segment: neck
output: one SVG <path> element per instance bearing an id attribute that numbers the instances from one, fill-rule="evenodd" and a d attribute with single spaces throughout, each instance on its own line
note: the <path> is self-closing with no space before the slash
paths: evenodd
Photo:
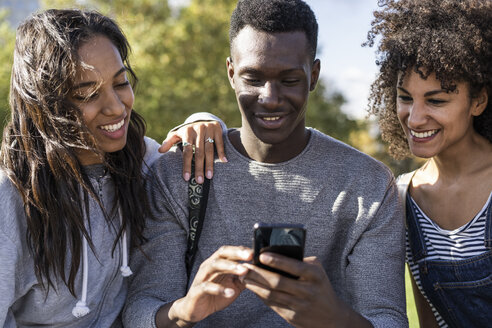
<path id="1" fill-rule="evenodd" d="M 300 125 L 289 137 L 288 139 L 278 143 L 272 144 L 266 143 L 256 137 L 252 131 L 244 126 L 229 133 L 229 139 L 234 147 L 238 151 L 243 155 L 258 162 L 267 163 L 279 163 L 287 161 L 299 155 L 305 148 L 309 141 L 310 135 L 310 131 L 303 126 L 305 125 Z"/>

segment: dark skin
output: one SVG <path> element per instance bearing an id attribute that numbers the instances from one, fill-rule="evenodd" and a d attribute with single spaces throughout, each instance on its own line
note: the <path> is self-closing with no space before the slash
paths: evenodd
<path id="1" fill-rule="evenodd" d="M 320 60 L 312 60 L 307 44 L 307 38 L 303 32 L 269 33 L 257 31 L 247 26 L 236 37 L 233 42 L 231 58 L 227 59 L 227 69 L 231 86 L 235 91 L 242 117 L 242 127 L 229 134 L 233 146 L 245 156 L 260 162 L 277 163 L 289 160 L 303 151 L 309 139 L 309 132 L 305 127 L 305 114 L 309 92 L 315 88 L 320 68 Z M 230 305 L 245 288 L 251 290 L 273 310 L 289 323 L 297 327 L 373 327 L 368 321 L 337 297 L 324 269 L 314 257 L 307 257 L 302 262 L 269 252 L 260 255 L 260 262 L 300 277 L 297 281 L 263 269 L 249 263 L 253 256 L 251 248 L 235 246 L 223 246 L 202 264 L 186 296 L 171 303 L 159 310 L 156 317 L 156 327 L 187 327 Z"/>
<path id="2" fill-rule="evenodd" d="M 305 116 L 309 92 L 315 88 L 320 73 L 320 60 L 313 61 L 307 50 L 307 41 L 303 32 L 270 34 L 256 31 L 249 27 L 245 27 L 237 36 L 233 44 L 231 57 L 227 59 L 227 70 L 230 83 L 235 92 L 242 118 L 242 126 L 228 136 L 236 149 L 246 156 L 257 161 L 268 163 L 277 163 L 286 161 L 298 155 L 305 147 L 309 139 L 309 132 L 305 127 Z M 293 51 L 291 44 L 299 44 L 302 51 Z"/>

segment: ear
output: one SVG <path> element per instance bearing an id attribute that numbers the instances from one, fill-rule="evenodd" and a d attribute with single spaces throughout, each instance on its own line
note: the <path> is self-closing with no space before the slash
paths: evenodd
<path id="1" fill-rule="evenodd" d="M 311 90 L 312 92 L 315 88 L 317 84 L 319 78 L 320 70 L 320 60 L 318 59 L 316 59 L 313 63 L 311 71 L 310 92 Z"/>
<path id="2" fill-rule="evenodd" d="M 481 115 L 486 108 L 488 103 L 488 95 L 487 91 L 485 87 L 483 87 L 477 96 L 472 99 L 471 110 L 471 112 L 473 116 L 477 116 Z"/>
<path id="3" fill-rule="evenodd" d="M 235 90 L 234 77 L 234 68 L 233 64 L 232 59 L 231 57 L 228 57 L 226 61 L 227 73 L 230 84 L 233 90 L 234 88 Z"/>

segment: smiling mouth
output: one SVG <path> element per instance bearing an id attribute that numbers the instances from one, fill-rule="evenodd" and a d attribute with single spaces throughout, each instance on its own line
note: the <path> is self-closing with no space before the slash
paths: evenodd
<path id="1" fill-rule="evenodd" d="M 274 116 L 272 117 L 262 117 L 263 120 L 268 121 L 276 121 L 280 119 L 280 116 Z"/>
<path id="2" fill-rule="evenodd" d="M 122 119 L 121 121 L 115 124 L 108 125 L 104 125 L 100 126 L 100 128 L 106 131 L 110 132 L 114 132 L 118 130 L 124 125 L 125 121 L 125 119 Z"/>
<path id="3" fill-rule="evenodd" d="M 427 138 L 432 136 L 438 133 L 436 132 L 439 132 L 439 129 L 436 129 L 423 132 L 417 132 L 413 130 L 409 129 L 411 135 L 417 138 Z"/>

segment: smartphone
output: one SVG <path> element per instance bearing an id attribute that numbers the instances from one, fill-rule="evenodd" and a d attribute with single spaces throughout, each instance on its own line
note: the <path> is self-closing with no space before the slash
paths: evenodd
<path id="1" fill-rule="evenodd" d="M 270 252 L 275 253 L 296 259 L 302 261 L 304 257 L 304 251 L 306 231 L 302 224 L 287 224 L 277 223 L 273 224 L 263 223 L 256 223 L 254 226 L 254 241 L 253 250 L 254 248 L 253 264 L 270 271 L 278 273 L 290 278 L 298 279 L 299 278 L 283 271 L 275 269 L 260 263 L 259 258 L 260 254 L 264 252 Z"/>

